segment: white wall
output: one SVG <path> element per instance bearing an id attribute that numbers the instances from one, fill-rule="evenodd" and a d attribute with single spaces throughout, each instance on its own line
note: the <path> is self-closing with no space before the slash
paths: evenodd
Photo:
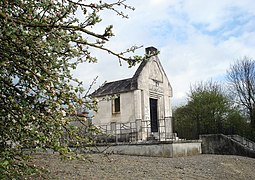
<path id="1" fill-rule="evenodd" d="M 109 123 L 112 117 L 112 105 L 111 100 L 102 99 L 104 98 L 102 97 L 98 97 L 98 112 L 94 112 L 94 116 L 93 121 L 92 119 L 93 124 L 98 125 L 105 125 Z"/>
<path id="2" fill-rule="evenodd" d="M 110 122 L 122 123 L 133 122 L 136 120 L 135 117 L 135 105 L 134 101 L 135 101 L 134 91 L 130 92 L 122 93 L 120 95 L 120 113 L 113 113 L 112 110 L 112 100 L 110 99 L 107 100 L 106 98 L 104 99 L 101 97 L 97 99 L 99 100 L 98 107 L 98 111 L 93 119 L 93 123 L 96 125 L 104 125 L 112 123 Z"/>
<path id="3" fill-rule="evenodd" d="M 135 117 L 135 100 L 134 91 L 130 92 L 128 92 L 126 93 L 120 94 L 121 108 L 120 117 L 120 121 L 121 123 L 134 122 L 136 120 Z"/>

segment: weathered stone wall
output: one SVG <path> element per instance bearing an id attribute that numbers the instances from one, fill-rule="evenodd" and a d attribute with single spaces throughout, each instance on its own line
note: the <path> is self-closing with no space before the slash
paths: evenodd
<path id="1" fill-rule="evenodd" d="M 200 137 L 202 141 L 202 153 L 205 154 L 214 154 L 231 155 L 235 155 L 246 156 L 255 158 L 255 152 L 241 144 L 224 135 L 220 134 L 213 134 L 211 135 L 201 135 Z"/>

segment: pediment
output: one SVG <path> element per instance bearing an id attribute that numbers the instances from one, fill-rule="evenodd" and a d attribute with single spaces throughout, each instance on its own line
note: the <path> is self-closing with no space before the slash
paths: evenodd
<path id="1" fill-rule="evenodd" d="M 150 65 L 150 70 L 149 75 L 150 79 L 161 82 L 163 82 L 163 75 L 157 62 L 156 61 L 152 61 Z"/>

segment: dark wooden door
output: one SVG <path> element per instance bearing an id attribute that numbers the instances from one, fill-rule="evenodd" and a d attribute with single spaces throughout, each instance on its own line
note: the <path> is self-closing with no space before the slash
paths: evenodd
<path id="1" fill-rule="evenodd" d="M 157 108 L 157 103 L 158 105 L 157 100 L 158 99 L 154 99 L 150 98 L 150 112 L 151 128 L 151 132 L 158 132 L 158 119 Z"/>

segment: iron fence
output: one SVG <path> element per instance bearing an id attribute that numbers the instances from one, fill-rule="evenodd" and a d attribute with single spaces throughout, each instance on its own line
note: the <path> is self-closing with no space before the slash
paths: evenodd
<path id="1" fill-rule="evenodd" d="M 99 129 L 101 133 L 97 136 L 97 140 L 95 140 L 99 143 L 134 143 L 138 142 L 159 141 L 180 141 L 184 139 L 178 139 L 177 135 L 176 133 L 172 133 L 171 128 L 173 127 L 167 126 L 167 121 L 171 121 L 171 117 L 166 117 L 168 118 L 159 119 L 158 122 L 158 131 L 156 132 L 152 132 L 151 129 L 151 124 L 150 120 L 146 120 L 138 119 L 132 122 L 124 123 L 118 123 L 114 122 L 110 123 L 110 124 L 97 126 Z"/>

